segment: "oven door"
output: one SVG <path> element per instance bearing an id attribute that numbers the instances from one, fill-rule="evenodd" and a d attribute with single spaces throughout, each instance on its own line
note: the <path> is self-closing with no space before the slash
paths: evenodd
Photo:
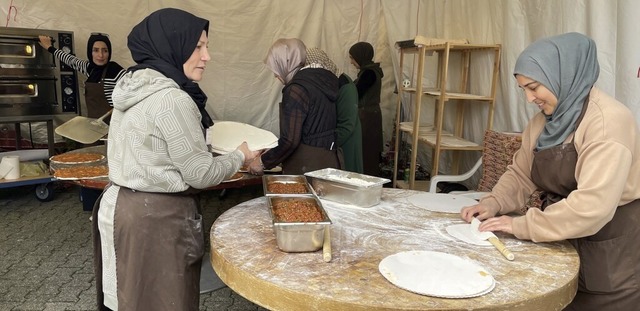
<path id="1" fill-rule="evenodd" d="M 20 35 L 0 34 L 0 64 L 3 64 L 3 68 L 6 68 L 9 63 L 11 68 L 31 68 L 36 69 L 40 68 L 45 69 L 51 69 L 55 67 L 55 60 L 53 55 L 40 46 L 38 37 L 34 35 Z"/>
<path id="2" fill-rule="evenodd" d="M 0 109 L 3 113 L 3 117 L 14 116 L 37 115 L 50 115 L 54 113 L 57 107 L 56 81 L 54 77 L 42 77 L 38 78 L 32 77 L 26 77 L 21 79 L 13 77 L 8 78 L 2 77 L 0 80 Z"/>

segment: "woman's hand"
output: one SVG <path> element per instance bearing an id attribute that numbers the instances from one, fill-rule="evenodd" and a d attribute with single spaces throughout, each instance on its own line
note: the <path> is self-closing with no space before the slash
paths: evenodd
<path id="1" fill-rule="evenodd" d="M 499 231 L 511 234 L 513 234 L 513 218 L 509 216 L 502 216 L 498 217 L 489 218 L 483 221 L 478 228 L 478 230 L 483 232 L 488 231 Z"/>
<path id="2" fill-rule="evenodd" d="M 248 166 L 257 156 L 261 155 L 263 151 L 261 150 L 255 151 L 251 151 L 248 147 L 248 143 L 244 142 L 239 146 L 238 146 L 237 150 L 240 150 L 244 155 L 244 161 L 243 166 Z"/>
<path id="3" fill-rule="evenodd" d="M 494 209 L 485 205 L 479 203 L 472 206 L 464 207 L 461 211 L 461 218 L 468 222 L 470 222 L 475 217 L 479 219 L 479 220 L 483 220 L 488 218 L 493 217 L 498 213 L 499 209 Z"/>
<path id="4" fill-rule="evenodd" d="M 248 171 L 253 175 L 263 175 L 264 173 L 264 166 L 261 159 L 261 156 L 257 156 L 248 166 Z"/>
<path id="5" fill-rule="evenodd" d="M 464 207 L 461 211 L 461 216 L 465 221 L 470 222 L 475 217 L 482 221 L 482 222 L 478 228 L 478 230 L 482 232 L 489 231 L 501 231 L 506 233 L 513 234 L 512 216 L 505 216 L 493 217 L 500 211 L 496 208 L 492 208 L 480 203 L 472 206 Z"/>
<path id="6" fill-rule="evenodd" d="M 52 46 L 52 41 L 51 37 L 43 35 L 39 35 L 39 43 L 45 50 L 49 50 L 47 49 Z"/>

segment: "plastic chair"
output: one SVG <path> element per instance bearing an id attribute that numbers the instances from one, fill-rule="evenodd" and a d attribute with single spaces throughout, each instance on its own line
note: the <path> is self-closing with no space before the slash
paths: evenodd
<path id="1" fill-rule="evenodd" d="M 455 191 L 450 193 L 468 196 L 476 200 L 490 192 L 512 161 L 514 153 L 521 147 L 521 133 L 507 132 L 499 132 L 491 130 L 485 130 L 482 156 L 470 170 L 460 175 L 436 175 L 431 178 L 429 192 L 433 193 L 437 192 L 437 185 L 441 182 L 458 182 L 466 180 L 472 177 L 482 166 L 482 176 L 477 188 L 477 190 L 465 191 Z"/>

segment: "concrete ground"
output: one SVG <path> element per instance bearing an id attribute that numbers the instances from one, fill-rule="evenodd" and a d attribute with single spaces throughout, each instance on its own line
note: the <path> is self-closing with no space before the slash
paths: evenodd
<path id="1" fill-rule="evenodd" d="M 96 310 L 91 233 L 90 212 L 83 210 L 78 187 L 55 182 L 55 195 L 51 202 L 40 202 L 35 196 L 34 186 L 29 186 L 0 189 L 0 311 L 19 310 Z M 225 192 L 211 191 L 205 193 L 201 196 L 207 239 L 212 224 L 217 217 L 229 208 L 263 194 L 261 186 L 240 189 L 230 189 Z M 228 288 L 228 286 L 200 296 L 200 310 L 266 310 L 245 299 Z"/>

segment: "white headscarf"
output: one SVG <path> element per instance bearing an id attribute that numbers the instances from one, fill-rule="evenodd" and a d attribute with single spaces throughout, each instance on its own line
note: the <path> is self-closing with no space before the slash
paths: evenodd
<path id="1" fill-rule="evenodd" d="M 542 84 L 556 96 L 558 103 L 551 116 L 547 116 L 547 122 L 537 141 L 536 149 L 540 150 L 562 144 L 571 133 L 575 131 L 576 123 L 591 89 L 599 77 L 599 68 L 596 45 L 593 40 L 581 34 L 575 32 L 550 37 L 538 40 L 527 47 L 520 55 L 517 60 L 514 71 L 514 75 L 523 75 Z"/>
<path id="2" fill-rule="evenodd" d="M 269 69 L 284 80 L 285 85 L 289 82 L 297 72 L 305 64 L 306 58 L 306 47 L 301 40 L 294 38 L 288 39 L 279 39 L 275 41 L 269 50 L 264 62 Z"/>

